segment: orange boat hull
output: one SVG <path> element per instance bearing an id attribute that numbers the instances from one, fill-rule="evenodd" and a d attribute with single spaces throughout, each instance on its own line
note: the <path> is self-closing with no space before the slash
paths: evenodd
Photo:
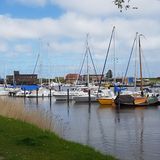
<path id="1" fill-rule="evenodd" d="M 139 104 L 143 104 L 147 102 L 147 98 L 145 97 L 134 97 L 135 101 L 134 99 L 134 104 L 138 105 Z"/>
<path id="2" fill-rule="evenodd" d="M 101 105 L 112 105 L 114 102 L 115 101 L 111 98 L 99 98 L 98 101 Z"/>

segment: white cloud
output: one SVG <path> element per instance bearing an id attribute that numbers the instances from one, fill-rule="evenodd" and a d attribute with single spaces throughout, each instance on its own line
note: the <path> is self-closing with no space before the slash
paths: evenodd
<path id="1" fill-rule="evenodd" d="M 25 39 L 40 38 L 44 36 L 55 35 L 59 33 L 59 30 L 58 25 L 57 25 L 55 20 L 48 18 L 34 20 L 13 18 L 12 17 L 4 16 L 0 16 L 0 23 L 1 21 L 0 30 L 0 36 L 4 38 L 5 39 Z"/>
<path id="2" fill-rule="evenodd" d="M 56 42 L 51 42 L 50 45 L 50 52 L 54 51 L 54 53 L 62 54 L 73 53 L 76 55 L 78 53 L 82 53 L 83 49 L 84 43 L 80 41 L 81 42 L 77 41 L 73 42 L 74 41 L 70 42 L 58 42 L 54 41 Z M 81 51 L 80 49 L 81 47 Z"/>
<path id="3" fill-rule="evenodd" d="M 32 49 L 30 45 L 24 44 L 16 44 L 14 47 L 14 51 L 20 53 L 31 53 L 33 49 Z"/>
<path id="4" fill-rule="evenodd" d="M 51 0 L 53 4 L 57 4 L 58 5 L 62 8 L 68 11 L 71 11 L 79 13 L 86 15 L 99 16 L 106 16 L 108 14 L 112 13 L 119 12 L 114 4 L 112 0 L 66 0 Z"/>
<path id="5" fill-rule="evenodd" d="M 65 50 L 74 49 L 70 46 L 72 46 L 73 41 L 77 46 L 75 50 L 83 46 L 78 45 L 84 41 L 85 41 L 85 37 L 86 33 L 89 33 L 91 38 L 90 37 L 91 43 L 94 49 L 104 50 L 107 46 L 110 36 L 112 28 L 115 24 L 116 28 L 116 35 L 117 37 L 116 42 L 118 48 L 125 46 L 126 47 L 131 47 L 134 36 L 137 31 L 140 33 L 144 34 L 149 41 L 145 47 L 150 48 L 159 48 L 160 40 L 159 36 L 160 30 L 159 25 L 160 27 L 160 22 L 155 20 L 141 19 L 132 19 L 134 20 L 120 18 L 106 19 L 102 20 L 97 18 L 90 18 L 83 16 L 78 15 L 74 13 L 68 13 L 57 19 L 48 18 L 36 19 L 22 19 L 14 18 L 7 16 L 0 16 L 0 37 L 4 39 L 10 40 L 23 39 L 40 39 L 38 38 L 46 39 L 44 38 L 52 40 L 59 42 L 63 40 L 63 46 L 62 48 L 60 44 L 55 46 L 56 50 L 61 50 L 64 46 Z M 63 39 L 68 38 L 67 39 L 66 42 Z"/>
<path id="6" fill-rule="evenodd" d="M 146 0 L 144 3 L 144 0 L 138 0 L 134 1 L 131 1 L 133 5 L 138 7 L 139 8 L 135 11 L 137 12 L 132 12 L 132 13 L 130 12 L 132 16 L 138 16 L 136 17 L 147 16 L 151 16 L 149 17 L 154 16 L 151 18 L 158 18 L 158 16 L 160 13 L 160 1 L 156 0 Z M 155 16 L 157 17 L 154 17 Z"/>
<path id="7" fill-rule="evenodd" d="M 129 4 L 131 8 L 126 11 L 124 8 L 122 13 L 119 12 L 121 11 L 114 5 L 113 0 L 11 0 L 13 1 L 7 0 L 9 4 L 10 3 L 18 3 L 24 5 L 31 6 L 45 7 L 47 4 L 52 5 L 50 4 L 56 5 L 68 12 L 74 12 L 82 15 L 89 16 L 98 16 L 102 18 L 110 16 L 116 16 L 120 13 L 120 16 L 130 16 L 130 18 L 137 17 L 150 16 L 154 16 L 151 18 L 156 18 L 154 17 L 155 15 L 158 19 L 158 15 L 160 14 L 160 1 L 156 0 L 144 0 L 135 0 L 137 1 L 131 0 Z M 138 7 L 138 9 L 134 10 L 132 8 L 134 7 Z M 126 4 L 129 2 L 126 0 L 127 1 Z"/>
<path id="8" fill-rule="evenodd" d="M 112 15 L 113 16 L 118 16 L 116 15 L 120 12 L 118 8 L 114 5 L 113 0 L 66 0 L 51 0 L 52 3 L 57 5 L 65 10 L 70 12 L 71 11 L 88 16 L 98 16 L 107 17 Z M 137 1 L 131 0 L 129 4 L 131 5 L 130 10 L 129 8 L 126 12 L 124 8 L 123 11 L 120 16 L 132 16 L 141 17 L 150 15 L 154 15 L 158 16 L 159 13 L 160 15 L 160 2 L 156 0 L 145 0 L 145 3 L 144 0 L 135 0 Z M 131 9 L 136 6 L 139 8 L 135 10 Z"/>
<path id="9" fill-rule="evenodd" d="M 76 12 L 89 15 L 105 15 L 109 13 L 112 13 L 116 11 L 119 12 L 119 9 L 118 11 L 116 5 L 115 7 L 113 1 L 111 0 L 105 1 L 107 0 L 11 0 L 13 1 L 7 0 L 9 4 L 10 3 L 17 3 L 28 6 L 39 6 L 43 7 L 48 4 L 55 4 L 67 11 Z"/>

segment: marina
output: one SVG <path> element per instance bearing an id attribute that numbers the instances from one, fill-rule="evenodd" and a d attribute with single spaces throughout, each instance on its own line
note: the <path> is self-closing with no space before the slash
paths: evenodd
<path id="1" fill-rule="evenodd" d="M 0 142 L 0 160 L 53 160 L 126 160 L 160 160 L 160 154 L 160 49 L 160 0 L 147 0 L 146 2 L 141 0 L 84 0 L 67 0 L 69 1 L 61 0 L 15 0 L 11 1 L 7 0 L 2 0 L 0 7 L 0 123 Z"/>
<path id="2" fill-rule="evenodd" d="M 52 131 L 64 139 L 93 147 L 96 150 L 100 151 L 102 154 L 111 155 L 121 160 L 157 160 L 160 156 L 159 148 L 160 146 L 160 128 L 158 127 L 160 122 L 160 88 L 154 82 L 155 86 L 150 85 L 144 86 L 144 84 L 134 86 L 133 82 L 131 86 L 121 83 L 115 83 L 112 77 L 112 83 L 106 85 L 101 76 L 101 79 L 99 83 L 95 84 L 90 79 L 89 73 L 84 84 L 55 83 L 55 82 L 25 85 L 1 85 L 1 98 L 12 103 L 17 102 L 24 105 L 26 111 L 35 111 L 40 113 L 50 119 L 50 122 L 53 126 Z M 19 72 L 15 74 L 20 76 Z M 24 75 L 29 76 L 32 78 L 32 75 Z"/>

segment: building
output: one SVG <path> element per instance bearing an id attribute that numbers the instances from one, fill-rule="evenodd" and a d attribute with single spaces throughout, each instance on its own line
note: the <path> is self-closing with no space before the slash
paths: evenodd
<path id="1" fill-rule="evenodd" d="M 12 75 L 7 75 L 6 78 L 6 82 L 9 84 L 14 84 L 18 85 L 27 84 L 27 85 L 36 84 L 38 83 L 37 74 L 20 74 L 19 71 L 14 71 L 14 74 Z"/>
<path id="2" fill-rule="evenodd" d="M 72 73 L 68 74 L 65 76 L 65 82 L 71 84 L 75 84 L 77 80 L 81 80 L 81 76 L 78 74 L 70 74 Z"/>
<path id="3" fill-rule="evenodd" d="M 92 83 L 96 83 L 100 81 L 101 79 L 101 75 L 90 74 L 89 77 L 89 82 Z M 87 82 L 87 79 L 88 75 L 82 75 L 82 80 L 83 82 Z M 104 81 L 104 76 L 102 76 L 102 81 Z"/>

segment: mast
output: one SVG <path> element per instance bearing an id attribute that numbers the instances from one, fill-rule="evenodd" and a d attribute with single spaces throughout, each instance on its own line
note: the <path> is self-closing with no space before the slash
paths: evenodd
<path id="1" fill-rule="evenodd" d="M 91 61 L 94 69 L 95 74 L 97 75 L 96 69 L 93 59 L 89 45 L 88 40 L 89 34 L 86 35 L 86 41 L 85 46 L 86 50 L 85 48 L 85 53 L 82 64 L 80 70 L 79 74 L 77 78 L 76 83 L 77 84 L 79 77 L 81 74 L 83 67 L 86 61 L 86 70 L 87 68 L 86 72 L 87 71 L 85 79 L 85 81 L 88 87 L 89 87 L 89 57 Z M 98 81 L 98 76 L 97 79 Z"/>
<path id="2" fill-rule="evenodd" d="M 140 83 L 141 81 L 140 86 L 141 95 L 143 96 L 143 84 L 142 71 L 142 62 L 141 58 L 142 60 L 141 55 L 141 45 L 140 38 L 142 35 L 141 33 L 139 36 L 139 54 L 140 68 L 140 81 L 141 79 Z"/>
<path id="3" fill-rule="evenodd" d="M 34 68 L 33 73 L 34 75 L 35 73 L 35 71 L 38 63 L 39 57 L 41 55 L 38 54 Z"/>
<path id="4" fill-rule="evenodd" d="M 108 57 L 111 44 L 113 36 L 115 29 L 115 25 L 112 30 L 112 31 L 109 43 L 106 55 L 104 65 L 103 67 L 101 76 L 99 84 L 98 91 L 99 91 L 101 86 L 102 80 L 104 73 L 106 64 Z"/>
<path id="5" fill-rule="evenodd" d="M 136 82 L 137 78 L 137 60 L 138 46 L 138 41 L 137 37 L 138 35 L 138 31 L 136 34 L 136 45 L 135 58 L 135 68 L 134 81 L 134 90 L 136 91 L 137 90 L 136 86 L 137 86 Z"/>
<path id="6" fill-rule="evenodd" d="M 86 41 L 86 45 L 87 55 L 87 85 L 89 88 L 89 61 L 88 48 L 89 50 L 88 41 L 88 33 L 86 39 L 87 37 Z"/>
<path id="7" fill-rule="evenodd" d="M 113 39 L 113 45 L 114 59 L 114 67 L 113 65 L 114 71 L 114 83 L 116 83 L 116 56 L 115 58 L 116 54 L 115 56 L 116 52 L 115 47 L 116 47 L 115 38 L 116 34 L 115 36 L 115 32 L 114 30 Z"/>
<path id="8" fill-rule="evenodd" d="M 123 78 L 123 82 L 122 83 L 124 84 L 128 71 L 131 59 L 133 52 L 136 41 L 137 40 L 138 32 L 136 32 L 136 35 L 134 39 L 131 51 L 128 62 L 125 74 Z"/>

